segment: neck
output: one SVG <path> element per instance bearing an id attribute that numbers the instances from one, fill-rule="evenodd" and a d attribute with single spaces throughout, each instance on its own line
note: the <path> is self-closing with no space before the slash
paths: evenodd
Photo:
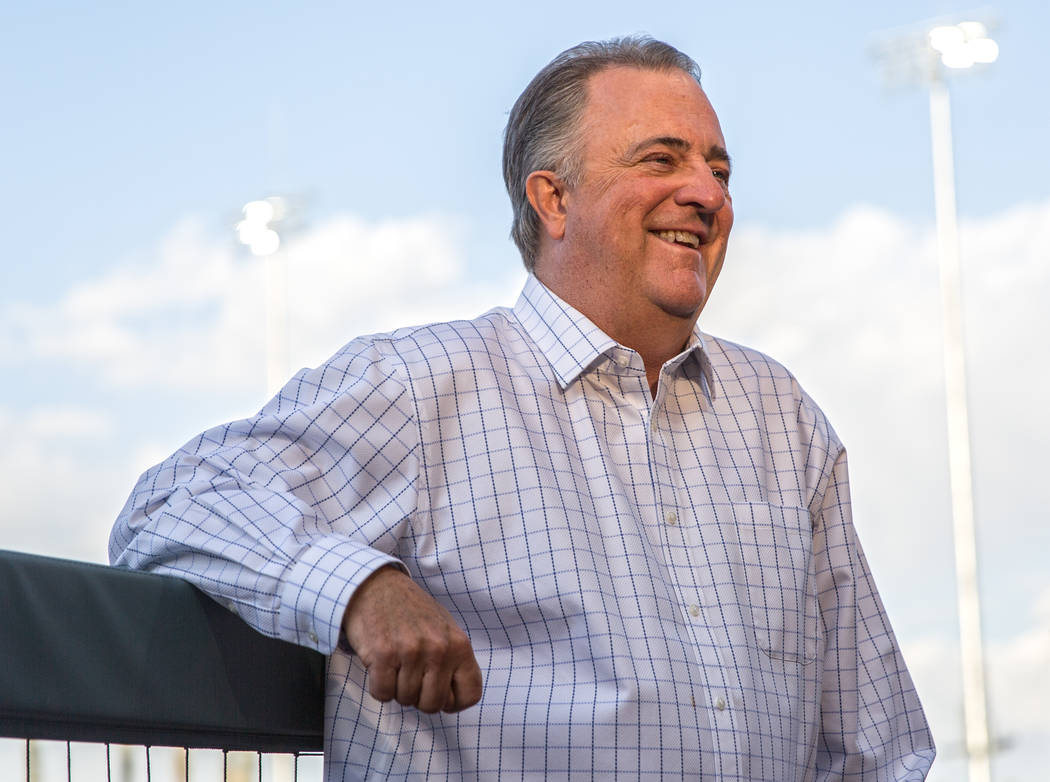
<path id="1" fill-rule="evenodd" d="M 614 323 L 603 323 L 591 318 L 597 326 L 619 343 L 636 351 L 642 358 L 651 394 L 655 399 L 661 369 L 665 363 L 679 354 L 685 347 L 692 332 L 694 322 L 684 322 L 677 318 L 678 322 L 667 324 L 665 328 L 655 328 L 651 321 L 647 322 L 644 328 L 639 328 L 637 324 L 626 324 L 621 327 Z"/>
<path id="2" fill-rule="evenodd" d="M 620 344 L 638 352 L 643 361 L 651 393 L 655 397 L 660 371 L 663 365 L 682 351 L 688 342 L 699 313 L 699 309 L 689 317 L 679 317 L 653 306 L 630 306 L 628 301 L 609 297 L 606 288 L 595 281 L 565 280 L 556 274 L 551 274 L 549 268 L 537 268 L 535 273 L 542 283 L 560 298 L 585 316 L 606 334 Z"/>

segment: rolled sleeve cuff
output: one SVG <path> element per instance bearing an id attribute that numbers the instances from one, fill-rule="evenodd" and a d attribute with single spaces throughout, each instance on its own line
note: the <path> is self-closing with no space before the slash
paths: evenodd
<path id="1" fill-rule="evenodd" d="M 376 570 L 393 564 L 404 571 L 404 565 L 396 558 L 360 543 L 337 537 L 323 537 L 313 541 L 289 566 L 281 580 L 278 637 L 299 645 L 312 648 L 326 655 L 331 654 L 338 644 L 343 615 L 353 593 Z"/>

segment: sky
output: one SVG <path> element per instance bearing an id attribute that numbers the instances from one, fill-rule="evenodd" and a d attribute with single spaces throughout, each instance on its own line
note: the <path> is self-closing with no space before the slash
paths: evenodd
<path id="1" fill-rule="evenodd" d="M 506 10 L 486 4 L 228 3 L 134 4 L 32 3 L 0 11 L 0 197 L 5 251 L 0 273 L 0 423 L 7 445 L 0 454 L 0 548 L 105 562 L 108 531 L 139 473 L 212 424 L 253 414 L 267 400 L 265 265 L 237 244 L 233 228 L 246 201 L 280 194 L 292 210 L 283 230 L 288 312 L 286 373 L 319 363 L 355 335 L 513 304 L 525 275 L 508 234 L 510 210 L 500 173 L 501 135 L 509 107 L 537 70 L 559 51 L 582 40 L 645 31 L 697 58 L 733 157 L 736 222 L 724 273 L 700 323 L 709 332 L 756 347 L 786 364 L 827 412 L 849 451 L 856 524 L 941 749 L 930 780 L 965 780 L 927 91 L 920 85 L 887 85 L 874 52 L 880 41 L 925 29 L 929 20 L 985 19 L 1002 48 L 999 61 L 979 72 L 950 77 L 982 600 L 996 780 L 1030 779 L 1050 763 L 1050 567 L 1050 520 L 1045 485 L 1050 414 L 1044 398 L 1050 375 L 1043 335 L 1050 324 L 1050 158 L 1043 151 L 1050 122 L 1044 40 L 1050 8 L 1038 0 L 1016 0 L 978 9 L 939 0 L 877 3 L 535 3 Z"/>

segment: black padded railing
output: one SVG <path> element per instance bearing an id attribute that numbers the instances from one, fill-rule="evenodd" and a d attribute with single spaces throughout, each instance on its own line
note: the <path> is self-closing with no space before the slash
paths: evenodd
<path id="1" fill-rule="evenodd" d="M 316 652 L 263 636 L 185 581 L 174 578 L 0 550 L 0 737 L 288 753 L 320 752 L 322 736 L 325 657 Z"/>

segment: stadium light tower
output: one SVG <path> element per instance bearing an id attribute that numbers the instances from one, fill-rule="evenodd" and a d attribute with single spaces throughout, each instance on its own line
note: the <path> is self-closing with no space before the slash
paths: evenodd
<path id="1" fill-rule="evenodd" d="M 942 306 L 948 446 L 963 687 L 966 744 L 969 782 L 990 782 L 990 737 L 988 724 L 973 501 L 972 470 L 961 299 L 961 285 L 949 94 L 945 80 L 945 72 L 964 70 L 996 61 L 999 47 L 988 35 L 987 25 L 973 20 L 958 23 L 927 26 L 918 35 L 914 32 L 894 37 L 875 49 L 890 81 L 920 82 L 929 88 L 936 224 Z"/>
<path id="2" fill-rule="evenodd" d="M 238 239 L 251 250 L 252 254 L 265 258 L 266 270 L 266 371 L 267 393 L 271 396 L 276 393 L 287 379 L 289 362 L 287 284 L 287 259 L 281 249 L 281 239 L 276 229 L 288 212 L 285 200 L 276 196 L 265 199 L 248 202 L 242 209 L 243 218 L 236 226 Z"/>

